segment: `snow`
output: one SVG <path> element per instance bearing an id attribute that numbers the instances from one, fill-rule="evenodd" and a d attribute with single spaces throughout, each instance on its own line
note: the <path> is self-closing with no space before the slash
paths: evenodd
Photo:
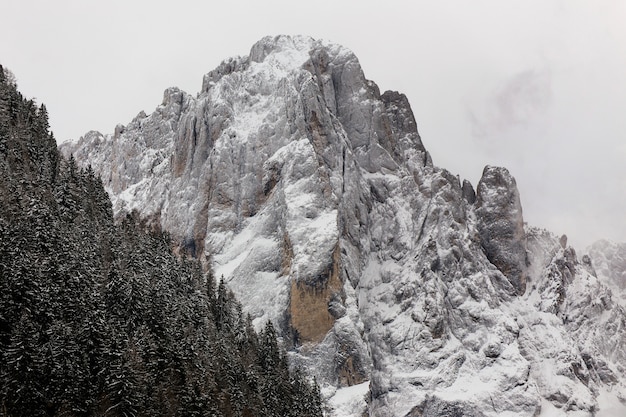
<path id="1" fill-rule="evenodd" d="M 626 416 L 626 392 L 617 392 L 606 387 L 603 387 L 600 391 L 598 397 L 597 397 L 599 409 L 595 417 L 622 417 Z"/>
<path id="2" fill-rule="evenodd" d="M 220 236 L 228 240 L 219 253 L 214 256 L 214 269 L 217 279 L 223 277 L 244 307 L 244 310 L 254 317 L 253 323 L 257 330 L 261 330 L 269 319 L 277 323 L 288 302 L 288 278 L 281 277 L 277 267 L 280 250 L 278 241 L 265 231 L 266 212 L 263 211 L 245 221 L 242 229 L 239 233 Z"/>
<path id="3" fill-rule="evenodd" d="M 216 276 L 222 279 L 222 277 L 227 281 L 232 276 L 234 272 L 239 266 L 248 256 L 251 250 L 249 249 L 241 252 L 234 256 L 233 258 L 229 259 L 233 253 L 228 251 L 224 253 L 219 255 L 215 258 L 216 262 L 214 267 Z M 225 259 L 228 259 L 225 263 L 223 260 Z M 237 249 L 236 245 L 234 249 Z M 220 262 L 224 262 L 222 265 Z"/>
<path id="4" fill-rule="evenodd" d="M 374 130 L 385 107 L 365 87 L 357 60 L 348 50 L 302 37 L 280 37 L 261 40 L 247 58 L 233 61 L 207 79 L 207 86 L 197 100 L 187 99 L 182 115 L 174 100 L 128 125 L 115 139 L 93 134 L 93 152 L 84 147 L 95 170 L 107 174 L 116 210 L 139 208 L 143 214 L 161 213 L 163 226 L 182 238 L 205 236 L 205 248 L 212 254 L 216 278 L 223 276 L 259 329 L 268 320 L 286 320 L 291 280 L 314 278 L 328 272 L 329 262 L 337 261 L 345 290 L 334 326 L 321 343 L 293 352 L 321 382 L 335 417 L 360 416 L 368 408 L 373 415 L 405 415 L 429 398 L 457 402 L 486 416 L 532 417 L 541 404 L 541 416 L 587 416 L 593 412 L 598 391 L 599 417 L 626 416 L 617 395 L 621 384 L 607 392 L 597 376 L 584 384 L 586 366 L 581 357 L 581 348 L 617 371 L 624 360 L 619 324 L 625 315 L 610 305 L 610 294 L 582 266 L 567 281 L 567 299 L 558 305 L 564 282 L 558 273 L 564 262 L 564 251 L 554 236 L 528 229 L 529 284 L 523 297 L 510 295 L 506 277 L 489 262 L 479 244 L 477 227 L 481 214 L 461 200 L 456 182 L 437 168 L 424 166 L 422 150 L 401 143 L 420 143 L 416 134 L 394 131 L 397 149 L 406 159 L 391 157 L 378 141 L 387 133 Z M 337 389 L 337 359 L 348 351 L 370 382 Z M 319 118 L 329 143 L 314 143 L 305 115 L 315 109 Z M 327 70 L 322 75 L 301 67 L 323 44 Z M 481 185 L 483 200 L 497 199 L 515 188 L 513 182 L 499 186 Z M 172 173 L 177 158 L 182 157 L 181 173 Z M 608 257 L 598 269 L 609 272 Z M 377 395 L 365 402 L 370 386 Z M 575 327 L 565 321 L 580 318 Z M 208 214 L 202 209 L 209 197 Z"/>
<path id="5" fill-rule="evenodd" d="M 622 243 L 617 243 L 606 240 L 600 240 L 586 249 L 591 259 L 593 267 L 600 280 L 612 290 L 612 299 L 626 309 L 626 242 Z"/>
<path id="6" fill-rule="evenodd" d="M 617 394 L 606 387 L 599 388 L 599 393 L 597 397 L 598 407 L 597 411 L 593 415 L 593 417 L 622 417 L 626 416 L 626 400 L 619 400 L 619 394 Z M 590 414 L 585 411 L 579 410 L 567 410 L 563 408 L 558 408 L 549 401 L 543 398 L 541 405 L 541 412 L 538 417 L 590 417 Z"/>
<path id="7" fill-rule="evenodd" d="M 360 384 L 347 387 L 339 388 L 329 400 L 328 404 L 332 409 L 332 415 L 335 417 L 361 417 L 367 409 L 365 400 L 369 392 L 369 380 Z"/>

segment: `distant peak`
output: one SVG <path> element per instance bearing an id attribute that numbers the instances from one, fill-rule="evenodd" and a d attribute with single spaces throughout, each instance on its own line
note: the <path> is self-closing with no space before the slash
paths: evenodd
<path id="1" fill-rule="evenodd" d="M 297 35 L 279 35 L 275 36 L 266 36 L 254 44 L 251 49 L 249 57 L 252 62 L 263 62 L 267 56 L 273 53 L 289 50 L 304 52 L 307 52 L 313 49 L 314 45 L 317 41 L 313 38 L 309 36 Z"/>
<path id="2" fill-rule="evenodd" d="M 337 58 L 342 62 L 354 62 L 358 64 L 358 60 L 352 51 L 340 45 L 325 40 L 317 39 L 303 35 L 277 35 L 275 36 L 265 36 L 254 44 L 251 48 L 248 56 L 239 56 L 226 59 L 216 68 L 205 75 L 203 79 L 202 93 L 206 92 L 223 77 L 236 72 L 244 71 L 252 65 L 262 65 L 283 74 L 295 72 L 305 67 L 308 61 L 315 60 L 326 62 Z"/>

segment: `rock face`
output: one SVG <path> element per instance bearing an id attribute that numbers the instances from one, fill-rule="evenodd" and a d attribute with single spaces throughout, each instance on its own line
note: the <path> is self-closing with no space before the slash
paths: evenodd
<path id="1" fill-rule="evenodd" d="M 175 88 L 166 90 L 162 104 L 150 115 L 141 113 L 127 126 L 118 126 L 112 136 L 89 131 L 78 143 L 63 145 L 63 151 L 102 175 L 117 213 L 135 209 L 170 231 L 183 250 L 212 264 L 218 277 L 222 275 L 260 327 L 268 318 L 277 324 L 293 359 L 317 375 L 327 397 L 333 396 L 337 415 L 404 416 L 470 415 L 475 416 L 536 416 L 546 410 L 554 415 L 592 415 L 598 408 L 599 391 L 626 392 L 625 314 L 586 263 L 580 263 L 571 247 L 562 248 L 557 237 L 532 229 L 525 230 L 516 183 L 506 169 L 487 167 L 477 188 L 434 166 L 421 141 L 407 98 L 396 92 L 381 93 L 373 82 L 366 80 L 356 57 L 344 48 L 307 37 L 266 37 L 253 46 L 248 56 L 229 59 L 204 77 L 201 92 L 195 98 Z M 341 405 L 342 398 L 357 406 Z"/>
<path id="2" fill-rule="evenodd" d="M 616 243 L 605 240 L 600 240 L 591 245 L 587 250 L 588 256 L 583 257 L 583 262 L 586 262 L 592 268 L 594 273 L 611 288 L 614 297 L 622 306 L 626 308 L 626 243 Z"/>
<path id="3" fill-rule="evenodd" d="M 523 222 L 522 211 L 518 190 L 514 179 L 505 168 L 486 166 L 478 186 L 476 201 L 478 219 L 477 226 L 482 246 L 488 259 L 507 277 L 516 290 L 518 294 L 523 295 L 526 289 L 526 269 L 528 261 L 526 251 L 526 240 Z"/>

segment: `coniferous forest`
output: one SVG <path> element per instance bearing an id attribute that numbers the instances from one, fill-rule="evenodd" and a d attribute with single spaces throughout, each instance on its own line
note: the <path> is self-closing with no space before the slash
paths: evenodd
<path id="1" fill-rule="evenodd" d="M 151 227 L 134 212 L 115 222 L 111 204 L 99 178 L 90 169 L 80 170 L 72 159 L 63 159 L 49 130 L 47 109 L 19 94 L 13 75 L 0 67 L 0 416 L 321 416 L 320 389 L 299 370 L 291 370 L 270 322 L 259 335 L 254 330 L 250 319 L 223 282 L 216 283 L 210 271 L 205 273 L 197 261 L 175 256 L 168 233 Z"/>

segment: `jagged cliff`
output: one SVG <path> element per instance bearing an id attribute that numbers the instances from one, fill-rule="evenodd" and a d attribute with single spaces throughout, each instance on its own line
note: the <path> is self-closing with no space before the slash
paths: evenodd
<path id="1" fill-rule="evenodd" d="M 135 209 L 170 231 L 185 251 L 212 264 L 218 277 L 222 275 L 260 327 L 268 318 L 278 325 L 294 360 L 318 375 L 337 415 L 406 416 L 478 416 L 595 415 L 599 399 L 626 391 L 626 315 L 597 277 L 587 257 L 580 262 L 572 248 L 551 234 L 524 226 L 520 198 L 513 178 L 505 168 L 486 167 L 477 188 L 435 165 L 422 144 L 407 97 L 394 91 L 381 94 L 375 84 L 365 78 L 356 56 L 343 47 L 305 37 L 266 37 L 253 46 L 248 56 L 229 59 L 204 77 L 201 91 L 195 98 L 175 88 L 166 90 L 162 104 L 149 116 L 142 112 L 126 126 L 118 125 L 113 136 L 90 131 L 77 143 L 63 145 L 62 150 L 101 175 L 118 213 Z"/>

